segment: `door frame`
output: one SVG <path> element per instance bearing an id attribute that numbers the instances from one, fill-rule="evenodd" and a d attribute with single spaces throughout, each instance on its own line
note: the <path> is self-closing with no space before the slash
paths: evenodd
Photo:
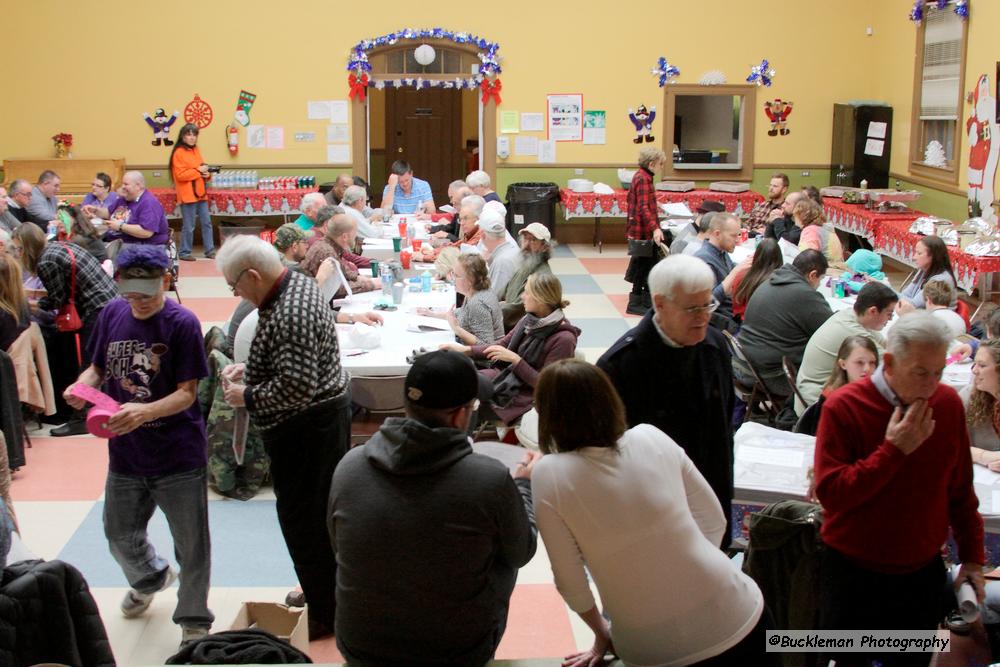
<path id="1" fill-rule="evenodd" d="M 366 180 L 371 181 L 370 166 L 370 109 L 367 92 L 363 101 L 357 96 L 350 100 L 352 137 L 352 170 L 354 174 L 364 174 Z M 496 107 L 487 108 L 483 103 L 477 88 L 479 127 L 479 168 L 487 172 L 496 184 L 496 160 L 497 120 Z M 427 39 L 419 41 L 433 46 L 467 53 L 476 56 L 480 52 L 475 45 L 458 43 L 444 39 Z M 407 43 L 373 48 L 368 52 L 369 56 L 411 48 L 413 44 Z M 413 74 L 370 74 L 370 81 L 388 81 L 400 78 L 414 78 Z M 423 80 L 454 80 L 455 74 L 421 74 Z"/>

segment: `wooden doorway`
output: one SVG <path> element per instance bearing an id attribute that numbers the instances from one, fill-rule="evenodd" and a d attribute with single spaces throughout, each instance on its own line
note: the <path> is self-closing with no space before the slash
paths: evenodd
<path id="1" fill-rule="evenodd" d="M 407 88 L 386 89 L 386 130 L 385 143 L 387 168 L 397 159 L 406 160 L 412 166 L 414 175 L 429 182 L 436 203 L 447 202 L 447 188 L 449 183 L 465 176 L 462 140 L 462 91 L 453 89 L 433 88 L 419 90 Z"/>

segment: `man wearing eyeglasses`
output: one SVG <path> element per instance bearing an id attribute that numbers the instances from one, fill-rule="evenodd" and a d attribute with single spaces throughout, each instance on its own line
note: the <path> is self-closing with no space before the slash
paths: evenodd
<path id="1" fill-rule="evenodd" d="M 466 431 L 478 404 L 481 378 L 468 356 L 444 349 L 417 357 L 406 376 L 403 393 L 406 418 L 389 418 L 369 441 L 347 453 L 335 472 L 329 495 L 328 531 L 338 557 L 336 638 L 338 646 L 347 661 L 368 664 L 425 664 L 430 655 L 440 664 L 483 665 L 492 658 L 506 625 L 509 602 L 519 569 L 532 558 L 537 544 L 529 478 L 538 453 L 528 453 L 514 469 L 473 451 Z"/>
<path id="2" fill-rule="evenodd" d="M 608 373 L 624 403 L 629 427 L 644 423 L 654 425 L 679 443 L 713 489 L 727 518 L 727 530 L 721 546 L 727 549 L 731 535 L 730 522 L 733 493 L 733 439 L 732 414 L 735 401 L 730 353 L 722 334 L 708 323 L 720 304 L 713 295 L 715 278 L 709 266 L 701 259 L 685 255 L 671 255 L 654 266 L 647 279 L 654 304 L 637 326 L 623 336 L 598 360 L 597 365 Z"/>
<path id="3" fill-rule="evenodd" d="M 105 493 L 104 526 L 111 552 L 131 585 L 119 607 L 126 618 L 138 617 L 147 610 L 156 594 L 180 580 L 173 620 L 182 627 L 182 644 L 205 636 L 215 618 L 207 606 L 210 576 L 210 546 L 206 482 L 207 444 L 205 428 L 197 401 L 197 384 L 208 372 L 199 320 L 192 312 L 164 296 L 169 284 L 170 261 L 163 247 L 135 244 L 124 246 L 116 259 L 118 289 L 123 298 L 112 301 L 101 312 L 91 339 L 92 363 L 63 394 L 70 406 L 81 410 L 86 403 L 72 393 L 76 383 L 102 389 L 122 407 L 106 420 L 106 428 L 115 434 L 109 441 L 109 470 Z M 157 506 L 166 514 L 180 571 L 179 575 L 147 539 L 147 524 Z"/>
<path id="4" fill-rule="evenodd" d="M 7 206 L 10 214 L 20 222 L 29 222 L 30 219 L 27 207 L 31 200 L 32 192 L 32 186 L 26 179 L 16 179 L 10 183 L 9 192 L 6 198 Z"/>
<path id="5" fill-rule="evenodd" d="M 232 364 L 222 371 L 225 401 L 234 407 L 246 407 L 253 422 L 259 427 L 270 462 L 279 524 L 309 609 L 309 634 L 312 641 L 332 634 L 336 610 L 334 588 L 337 565 L 325 528 L 327 496 L 334 469 L 349 447 L 351 414 L 350 378 L 341 364 L 334 314 L 312 278 L 284 267 L 274 246 L 256 237 L 242 235 L 230 239 L 219 249 L 216 264 L 235 294 L 258 306 L 258 325 L 246 364 Z"/>

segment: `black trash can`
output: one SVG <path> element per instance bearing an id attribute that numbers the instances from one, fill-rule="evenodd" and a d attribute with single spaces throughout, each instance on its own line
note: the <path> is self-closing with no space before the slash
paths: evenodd
<path id="1" fill-rule="evenodd" d="M 516 237 L 520 230 L 532 223 L 537 222 L 547 226 L 554 239 L 555 235 L 555 205 L 559 200 L 559 186 L 554 183 L 514 183 L 509 186 L 506 193 L 507 225 L 509 232 Z"/>

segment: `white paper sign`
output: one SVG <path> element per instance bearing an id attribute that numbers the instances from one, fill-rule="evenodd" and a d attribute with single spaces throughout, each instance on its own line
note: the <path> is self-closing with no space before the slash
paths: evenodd
<path id="1" fill-rule="evenodd" d="M 342 164 L 351 162 L 350 151 L 350 145 L 346 144 L 327 144 L 327 163 L 337 163 Z"/>
<path id="2" fill-rule="evenodd" d="M 521 113 L 520 124 L 522 132 L 529 131 L 544 131 L 544 114 L 540 113 Z"/>
<path id="3" fill-rule="evenodd" d="M 523 156 L 527 155 L 534 156 L 538 155 L 538 143 L 539 141 L 537 137 L 520 135 L 515 138 L 514 154 Z"/>
<path id="4" fill-rule="evenodd" d="M 567 94 L 565 95 L 547 95 L 548 129 L 548 139 L 558 141 L 583 141 L 583 105 L 582 94 Z"/>
<path id="5" fill-rule="evenodd" d="M 870 121 L 867 136 L 870 137 L 880 139 L 885 139 L 887 130 L 887 122 L 880 122 Z"/>
<path id="6" fill-rule="evenodd" d="M 556 141 L 551 139 L 538 141 L 538 163 L 556 163 Z"/>
<path id="7" fill-rule="evenodd" d="M 307 116 L 309 120 L 330 119 L 330 101 L 307 101 Z"/>
<path id="8" fill-rule="evenodd" d="M 873 139 L 869 138 L 866 142 L 864 154 L 879 157 L 883 156 L 884 150 L 884 141 L 879 139 Z"/>
<path id="9" fill-rule="evenodd" d="M 330 109 L 329 119 L 331 123 L 348 123 L 349 117 L 349 108 L 347 100 L 334 100 L 329 101 Z"/>
<path id="10" fill-rule="evenodd" d="M 327 125 L 327 143 L 348 143 L 350 139 L 348 124 L 339 123 Z"/>
<path id="11" fill-rule="evenodd" d="M 253 149 L 262 149 L 266 147 L 265 130 L 263 125 L 249 125 L 246 127 L 247 147 Z"/>
<path id="12" fill-rule="evenodd" d="M 281 126 L 267 126 L 265 131 L 266 133 L 266 145 L 268 149 L 284 149 L 284 128 Z"/>

